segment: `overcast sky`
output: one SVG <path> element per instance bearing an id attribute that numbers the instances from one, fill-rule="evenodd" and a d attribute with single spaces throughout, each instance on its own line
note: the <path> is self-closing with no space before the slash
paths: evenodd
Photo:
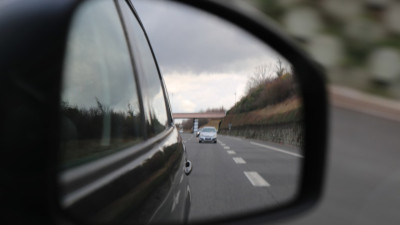
<path id="1" fill-rule="evenodd" d="M 192 112 L 224 106 L 227 110 L 234 105 L 236 92 L 236 102 L 244 95 L 247 81 L 256 67 L 262 64 L 272 65 L 278 58 L 283 59 L 270 48 L 242 30 L 216 17 L 194 9 L 176 3 L 157 1 L 134 0 L 135 7 L 145 27 L 157 59 L 168 90 L 173 112 Z"/>

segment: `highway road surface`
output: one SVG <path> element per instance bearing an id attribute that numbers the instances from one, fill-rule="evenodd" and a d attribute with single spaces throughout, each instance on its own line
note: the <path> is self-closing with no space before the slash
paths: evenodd
<path id="1" fill-rule="evenodd" d="M 287 220 L 273 223 L 283 225 L 309 225 L 318 224 L 331 225 L 336 224 L 369 225 L 377 224 L 388 225 L 400 225 L 400 122 L 337 107 L 332 107 L 330 111 L 331 117 L 330 137 L 328 163 L 324 196 L 317 207 L 303 215 Z"/>
<path id="2" fill-rule="evenodd" d="M 367 225 L 383 224 L 394 225 L 400 225 L 400 103 L 366 95 L 356 91 L 340 87 L 333 87 L 330 91 L 332 104 L 329 111 L 330 119 L 327 168 L 324 194 L 319 204 L 313 209 L 301 215 L 272 223 L 276 225 L 334 225 L 338 224 Z M 218 145 L 210 144 L 199 145 L 191 134 L 183 134 L 189 156 L 195 166 L 190 178 L 193 199 L 190 220 L 246 211 L 266 205 L 274 205 L 273 199 L 277 202 L 284 200 L 283 196 L 289 197 L 295 190 L 295 178 L 298 174 L 298 166 L 301 161 L 301 152 L 293 148 L 276 144 L 222 136 L 218 136 L 220 141 Z M 260 187 L 255 186 L 243 172 L 254 171 L 268 184 Z M 234 157 L 242 158 L 247 164 L 240 164 L 240 160 L 233 160 Z M 280 151 L 274 151 L 261 145 L 268 146 Z M 280 163 L 273 163 L 276 159 Z"/>
<path id="3" fill-rule="evenodd" d="M 262 141 L 250 140 L 227 136 L 218 135 L 218 143 L 198 143 L 198 139 L 192 134 L 182 134 L 183 139 L 187 149 L 188 157 L 193 163 L 193 171 L 190 176 L 190 185 L 192 197 L 192 203 L 189 221 L 197 221 L 200 219 L 233 215 L 238 215 L 252 210 L 259 209 L 284 203 L 291 199 L 296 192 L 299 174 L 299 169 L 302 159 L 301 153 L 297 147 L 287 146 Z"/>
<path id="4" fill-rule="evenodd" d="M 344 224 L 362 225 L 377 224 L 400 225 L 400 122 L 395 121 L 339 107 L 332 107 L 330 111 L 329 146 L 328 161 L 324 195 L 320 203 L 312 210 L 302 215 L 273 223 L 281 225 Z M 258 145 L 251 144 L 250 140 L 219 136 L 219 144 L 200 144 L 196 142 L 196 138 L 189 134 L 183 134 L 190 158 L 193 162 L 194 169 L 190 177 L 192 197 L 191 221 L 212 216 L 225 215 L 279 202 L 284 195 L 289 196 L 295 189 L 295 181 L 298 166 L 301 161 L 301 152 L 291 148 L 286 149 L 279 145 L 257 141 L 257 143 L 266 144 L 295 154 L 295 155 L 269 150 Z M 258 173 L 269 186 L 257 187 L 245 176 L 244 171 L 253 171 Z M 240 164 L 241 159 L 235 161 L 234 157 L 242 158 L 245 164 Z"/>

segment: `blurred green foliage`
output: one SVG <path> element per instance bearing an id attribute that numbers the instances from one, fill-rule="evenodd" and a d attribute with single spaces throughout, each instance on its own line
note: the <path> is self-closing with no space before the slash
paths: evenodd
<path id="1" fill-rule="evenodd" d="M 371 56 L 383 48 L 389 48 L 400 55 L 400 29 L 393 20 L 393 15 L 400 6 L 400 2 L 395 0 L 379 1 L 371 1 L 355 0 L 347 2 L 346 1 L 318 0 L 250 0 L 246 1 L 263 12 L 279 24 L 282 29 L 287 31 L 296 40 L 298 40 L 300 45 L 313 56 L 310 46 L 313 46 L 314 37 L 322 35 L 327 35 L 338 42 L 342 53 L 334 63 L 325 65 L 328 77 L 335 84 L 343 85 L 385 97 L 395 98 L 400 99 L 400 91 L 393 91 L 393 87 L 400 87 L 400 71 L 397 71 L 396 78 L 389 78 L 381 73 L 371 69 Z M 305 7 L 313 11 L 318 17 L 320 26 L 316 32 L 312 34 L 307 38 L 297 36 L 288 28 L 285 20 L 290 13 Z M 352 77 L 354 69 L 360 71 L 364 74 L 356 78 Z M 314 59 L 318 61 L 322 58 L 318 56 Z M 310 21 L 304 21 L 305 26 Z M 380 85 L 382 83 L 389 84 L 385 86 Z M 329 58 L 329 52 L 326 53 Z"/>

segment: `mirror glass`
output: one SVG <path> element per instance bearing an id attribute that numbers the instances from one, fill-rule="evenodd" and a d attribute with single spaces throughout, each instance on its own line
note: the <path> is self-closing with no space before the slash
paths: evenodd
<path id="1" fill-rule="evenodd" d="M 132 0 L 136 13 L 126 1 L 92 0 L 81 3 L 73 16 L 66 46 L 60 105 L 60 146 L 58 166 L 59 207 L 72 217 L 89 224 L 115 224 L 174 223 L 195 222 L 238 216 L 261 210 L 271 209 L 294 200 L 298 190 L 303 156 L 303 125 L 302 100 L 296 80 L 296 70 L 285 57 L 240 28 L 215 16 L 174 2 Z M 139 22 L 137 15 L 146 31 L 162 76 L 161 80 L 149 45 Z"/>
<path id="2" fill-rule="evenodd" d="M 148 35 L 168 90 L 173 116 L 186 146 L 188 157 L 193 163 L 193 171 L 189 177 L 192 202 L 188 221 L 194 221 L 231 216 L 249 212 L 278 206 L 287 203 L 296 196 L 302 158 L 303 131 L 302 100 L 297 86 L 295 70 L 289 62 L 270 47 L 239 28 L 217 17 L 189 7 L 169 2 L 134 0 L 134 4 Z M 214 127 L 216 132 L 209 129 L 203 127 Z"/>

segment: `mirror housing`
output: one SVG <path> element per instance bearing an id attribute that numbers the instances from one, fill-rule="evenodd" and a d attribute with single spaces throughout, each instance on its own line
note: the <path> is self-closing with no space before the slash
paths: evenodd
<path id="1" fill-rule="evenodd" d="M 3 10 L 0 16 L 0 26 L 3 34 L 0 40 L 0 100 L 5 104 L 0 119 L 2 130 L 0 141 L 3 145 L 2 150 L 1 171 L 8 176 L 2 180 L 0 188 L 4 194 L 0 197 L 1 208 L 5 210 L 0 218 L 2 224 L 41 224 L 69 220 L 59 206 L 58 174 L 56 160 L 58 156 L 55 150 L 59 144 L 59 127 L 59 108 L 62 66 L 69 26 L 75 10 L 82 1 L 73 0 L 62 3 L 51 1 L 40 0 L 12 3 L 10 10 Z M 262 223 L 291 216 L 306 211 L 317 203 L 322 194 L 325 167 L 327 132 L 327 97 L 324 77 L 320 68 L 302 51 L 264 17 L 254 12 L 243 12 L 237 7 L 213 1 L 192 1 L 176 0 L 176 2 L 194 7 L 218 16 L 245 30 L 273 48 L 288 60 L 296 68 L 300 90 L 303 100 L 305 134 L 304 157 L 298 194 L 294 200 L 277 208 L 253 212 L 242 217 L 232 217 L 217 221 L 207 221 L 213 223 L 243 222 L 248 223 Z M 80 224 L 80 219 L 71 219 L 73 223 Z"/>

